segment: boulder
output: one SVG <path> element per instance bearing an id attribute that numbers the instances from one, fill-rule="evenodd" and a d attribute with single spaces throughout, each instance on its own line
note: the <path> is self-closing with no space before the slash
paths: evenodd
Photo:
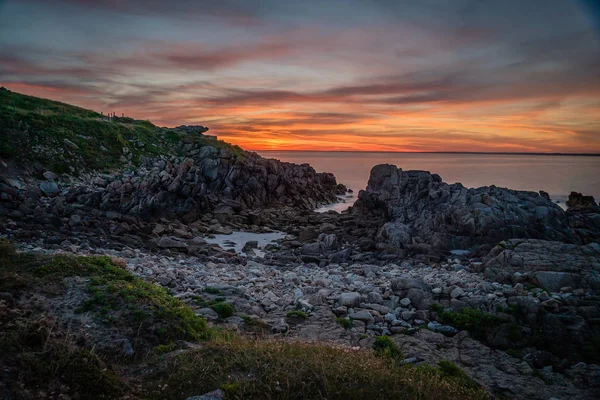
<path id="1" fill-rule="evenodd" d="M 560 291 L 561 287 L 569 286 L 573 288 L 600 290 L 599 280 L 600 276 L 600 245 L 593 243 L 586 245 L 577 245 L 552 241 L 516 239 L 502 242 L 492 249 L 483 259 L 484 275 L 499 282 L 506 280 L 506 275 L 511 276 L 516 273 L 522 274 L 526 273 L 532 283 L 552 291 Z"/>
<path id="2" fill-rule="evenodd" d="M 184 242 L 171 237 L 166 236 L 162 236 L 158 242 L 158 247 L 163 248 L 175 248 L 182 249 L 187 248 L 187 244 Z"/>
<path id="3" fill-rule="evenodd" d="M 363 322 L 368 325 L 373 323 L 374 322 L 374 318 L 372 314 L 368 311 L 366 310 L 362 310 L 357 312 L 349 314 L 349 318 L 354 320 L 358 320 Z"/>
<path id="4" fill-rule="evenodd" d="M 58 195 L 60 191 L 57 184 L 53 181 L 45 181 L 47 182 L 42 182 L 38 185 L 43 194 L 48 197 L 54 197 Z"/>
<path id="5" fill-rule="evenodd" d="M 408 246 L 418 245 L 419 251 L 427 251 L 425 244 L 430 246 L 431 251 L 448 251 L 454 249 L 467 249 L 476 245 L 495 244 L 502 240 L 517 238 L 534 238 L 579 243 L 581 239 L 570 228 L 567 215 L 559 206 L 551 202 L 548 197 L 536 192 L 520 191 L 495 187 L 465 188 L 461 183 L 449 184 L 443 182 L 440 176 L 426 171 L 405 171 L 393 165 L 384 164 L 373 167 L 366 190 L 360 191 L 352 213 L 357 217 L 365 218 L 364 215 L 383 215 L 386 221 L 379 229 L 377 238 L 392 248 L 400 250 Z"/>
<path id="6" fill-rule="evenodd" d="M 531 275 L 530 280 L 535 285 L 553 292 L 560 292 L 562 287 L 582 287 L 581 282 L 582 278 L 580 275 L 566 272 L 548 271 L 536 271 Z"/>
<path id="7" fill-rule="evenodd" d="M 351 292 L 347 293 L 342 293 L 339 298 L 339 300 L 340 306 L 351 307 L 355 307 L 359 305 L 360 303 L 361 297 L 360 293 L 356 292 Z"/>

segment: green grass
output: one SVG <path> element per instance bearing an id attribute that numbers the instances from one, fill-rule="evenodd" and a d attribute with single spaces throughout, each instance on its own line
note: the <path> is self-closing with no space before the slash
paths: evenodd
<path id="1" fill-rule="evenodd" d="M 210 308 L 214 310 L 218 314 L 221 319 L 225 319 L 234 315 L 234 309 L 232 305 L 224 302 L 219 302 L 211 305 L 210 304 Z"/>
<path id="2" fill-rule="evenodd" d="M 485 312 L 481 310 L 468 307 L 458 312 L 443 310 L 439 305 L 434 305 L 430 309 L 437 314 L 437 319 L 441 322 L 452 326 L 460 330 L 465 330 L 472 334 L 474 338 L 482 340 L 490 330 L 504 322 L 503 319 L 493 314 Z"/>
<path id="3" fill-rule="evenodd" d="M 100 113 L 62 103 L 16 93 L 5 89 L 0 91 L 0 156 L 20 162 L 35 162 L 45 169 L 58 173 L 78 173 L 89 170 L 109 171 L 120 168 L 125 164 L 119 159 L 123 154 L 123 148 L 127 147 L 131 153 L 133 165 L 137 165 L 142 156 L 148 157 L 160 155 L 181 155 L 181 143 L 190 143 L 200 146 L 211 145 L 219 150 L 226 149 L 237 158 L 244 158 L 246 153 L 240 148 L 221 141 L 210 140 L 201 136 L 175 132 L 169 129 L 157 127 L 150 122 L 128 118 L 115 118 L 111 121 L 102 120 Z M 66 144 L 65 139 L 75 144 L 76 148 Z"/>
<path id="4" fill-rule="evenodd" d="M 298 310 L 294 310 L 287 313 L 286 316 L 288 318 L 295 318 L 306 319 L 308 318 L 308 314 L 306 312 Z"/>
<path id="5" fill-rule="evenodd" d="M 223 292 L 220 290 L 216 288 L 211 287 L 207 287 L 202 290 L 206 293 L 214 295 L 223 295 Z"/>
<path id="6" fill-rule="evenodd" d="M 80 313 L 90 313 L 99 322 L 117 326 L 121 329 L 126 329 L 142 332 L 134 341 L 142 348 L 169 343 L 175 340 L 184 340 L 197 341 L 206 337 L 207 333 L 206 321 L 196 316 L 194 312 L 182 302 L 169 295 L 164 288 L 137 278 L 124 269 L 117 261 L 105 256 L 82 256 L 62 255 L 29 257 L 12 254 L 12 265 L 6 265 L 0 278 L 15 272 L 23 278 L 29 277 L 29 285 L 62 285 L 65 279 L 75 277 L 84 277 L 87 281 L 86 289 L 88 296 L 74 311 Z"/>
<path id="7" fill-rule="evenodd" d="M 388 357 L 377 357 L 373 352 L 366 350 L 352 350 L 293 342 L 238 339 L 209 342 L 201 348 L 170 359 L 154 370 L 151 376 L 147 376 L 143 384 L 143 392 L 148 397 L 166 399 L 181 399 L 195 394 L 208 392 L 220 388 L 227 388 L 228 398 L 241 399 L 386 399 L 489 399 L 482 389 L 465 386 L 461 380 L 443 373 L 441 369 L 434 367 L 399 366 L 396 360 Z"/>
<path id="8" fill-rule="evenodd" d="M 376 355 L 391 358 L 395 360 L 398 360 L 402 358 L 402 354 L 400 350 L 397 346 L 392 340 L 389 336 L 384 335 L 382 336 L 378 336 L 372 346 L 374 351 Z"/>
<path id="9" fill-rule="evenodd" d="M 351 329 L 353 325 L 351 320 L 349 318 L 339 317 L 335 319 L 336 323 L 346 329 Z"/>

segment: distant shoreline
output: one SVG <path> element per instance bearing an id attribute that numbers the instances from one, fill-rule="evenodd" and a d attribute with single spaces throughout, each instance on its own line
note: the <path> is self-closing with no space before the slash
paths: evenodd
<path id="1" fill-rule="evenodd" d="M 315 150 L 247 150 L 258 153 L 263 152 L 278 152 L 301 153 L 305 153 L 309 152 L 314 153 L 360 153 L 395 154 L 451 154 L 496 155 L 521 155 L 544 156 L 572 156 L 595 157 L 599 157 L 600 153 L 542 153 L 510 152 L 417 152 L 383 151 L 366 151 L 344 150 L 335 151 Z"/>

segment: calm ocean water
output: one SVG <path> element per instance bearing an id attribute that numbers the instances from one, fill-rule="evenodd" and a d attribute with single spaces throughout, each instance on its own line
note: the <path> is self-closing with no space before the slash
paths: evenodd
<path id="1" fill-rule="evenodd" d="M 476 187 L 493 185 L 514 189 L 536 191 L 543 190 L 549 193 L 552 199 L 559 202 L 562 207 L 570 192 L 575 191 L 594 196 L 596 200 L 600 200 L 600 156 L 583 156 L 484 154 L 440 154 L 406 153 L 377 153 L 261 151 L 261 156 L 297 163 L 310 163 L 318 172 L 332 172 L 336 177 L 338 182 L 344 184 L 356 192 L 366 187 L 371 168 L 375 165 L 383 163 L 395 164 L 404 170 L 426 170 L 440 175 L 445 182 L 451 183 L 460 182 L 467 187 Z M 340 205 L 334 209 L 342 209 L 346 207 Z"/>

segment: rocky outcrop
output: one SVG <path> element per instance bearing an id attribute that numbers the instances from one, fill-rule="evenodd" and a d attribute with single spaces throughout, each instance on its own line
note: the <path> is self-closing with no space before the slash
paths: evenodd
<path id="1" fill-rule="evenodd" d="M 91 174 L 70 183 L 66 180 L 59 181 L 49 180 L 33 186 L 31 178 L 21 182 L 8 176 L 2 176 L 0 182 L 0 217 L 21 218 L 31 218 L 35 214 L 56 218 L 74 212 L 83 213 L 84 221 L 109 213 L 117 214 L 118 218 L 105 215 L 104 221 L 128 217 L 127 223 L 131 226 L 140 225 L 138 221 L 155 221 L 162 218 L 190 223 L 210 215 L 208 223 L 223 225 L 231 223 L 259 224 L 252 211 L 272 207 L 293 207 L 299 210 L 310 210 L 321 204 L 335 202 L 337 195 L 345 192 L 345 186 L 337 184 L 335 177 L 328 173 L 318 173 L 307 164 L 299 165 L 261 157 L 254 153 L 233 154 L 226 148 L 219 150 L 212 146 L 195 147 L 186 145 L 183 149 L 184 156 L 163 156 L 142 160 L 141 165 L 115 174 Z"/>
<path id="2" fill-rule="evenodd" d="M 227 150 L 218 150 L 210 145 L 197 149 L 190 149 L 187 157 L 163 157 L 146 161 L 141 167 L 134 171 L 112 176 L 99 176 L 92 180 L 92 185 L 82 185 L 69 191 L 66 196 L 83 204 L 101 209 L 150 218 L 154 218 L 171 214 L 186 221 L 193 221 L 205 211 L 214 211 L 221 223 L 242 210 L 257 209 L 276 205 L 293 206 L 302 209 L 313 209 L 319 204 L 336 201 L 336 195 L 346 192 L 344 185 L 338 185 L 333 174 L 315 172 L 308 164 L 300 165 L 263 158 L 251 152 L 237 158 Z"/>
<path id="3" fill-rule="evenodd" d="M 466 249 L 483 244 L 495 244 L 502 240 L 517 238 L 532 238 L 576 243 L 582 240 L 572 231 L 566 213 L 544 195 L 534 192 L 512 190 L 493 186 L 476 188 L 465 188 L 461 183 L 449 184 L 443 182 L 440 176 L 426 171 L 405 171 L 393 165 L 384 164 L 375 166 L 372 170 L 367 188 L 359 193 L 359 199 L 354 208 L 354 215 L 382 214 L 386 221 L 378 233 L 378 239 L 397 249 L 410 249 L 419 251 L 436 250 Z"/>
<path id="4" fill-rule="evenodd" d="M 600 209 L 593 196 L 585 196 L 580 193 L 576 192 L 571 192 L 567 201 L 566 204 L 569 210 L 573 211 L 576 210 L 586 210 L 598 212 Z"/>
<path id="5" fill-rule="evenodd" d="M 582 246 L 558 242 L 535 240 L 510 240 L 498 244 L 483 261 L 484 274 L 489 278 L 502 283 L 515 280 L 514 274 L 518 274 L 518 279 L 523 282 L 528 281 L 532 284 L 553 292 L 560 292 L 564 288 L 591 290 L 596 292 L 600 291 L 600 246 L 597 242 Z"/>
<path id="6" fill-rule="evenodd" d="M 577 233 L 584 243 L 600 242 L 600 207 L 595 201 L 593 196 L 585 196 L 579 193 L 572 191 L 566 204 L 568 208 L 567 213 L 570 225 Z"/>

